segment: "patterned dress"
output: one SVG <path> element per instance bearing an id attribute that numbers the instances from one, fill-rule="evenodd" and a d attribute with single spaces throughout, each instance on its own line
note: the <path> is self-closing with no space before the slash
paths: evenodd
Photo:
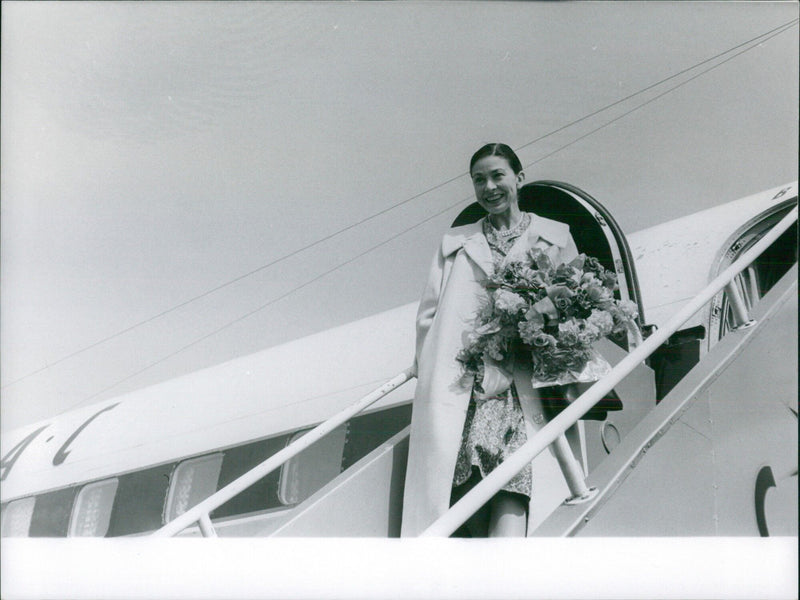
<path id="1" fill-rule="evenodd" d="M 453 487 L 464 484 L 476 469 L 483 478 L 527 441 L 525 421 L 514 384 L 502 397 L 481 398 L 473 391 L 467 413 L 453 479 Z M 514 229 L 497 231 L 486 217 L 483 221 L 483 231 L 489 244 L 495 265 L 499 266 L 517 238 L 527 230 L 531 220 L 530 213 L 524 213 L 521 221 Z M 532 469 L 529 464 L 501 489 L 530 497 L 532 492 Z"/>

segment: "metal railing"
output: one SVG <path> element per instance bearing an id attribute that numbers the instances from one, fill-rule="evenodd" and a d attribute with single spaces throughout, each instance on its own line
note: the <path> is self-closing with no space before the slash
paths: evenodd
<path id="1" fill-rule="evenodd" d="M 733 280 L 740 272 L 748 267 L 762 252 L 797 220 L 797 206 L 757 243 L 717 277 L 681 310 L 624 358 L 607 375 L 574 401 L 516 452 L 497 467 L 446 513 L 423 532 L 421 536 L 446 536 L 452 533 L 495 494 L 515 475 L 552 443 L 572 496 L 571 501 L 591 498 L 593 490 L 587 489 L 584 478 L 568 448 L 563 434 L 571 426 L 675 332 L 685 322 L 725 287 L 731 301 L 736 327 L 747 327 L 753 324 Z M 197 523 L 203 537 L 217 537 L 209 514 L 214 510 L 255 483 L 322 438 L 339 426 L 415 376 L 414 368 L 410 367 L 389 380 L 380 387 L 314 428 L 300 438 L 154 532 L 154 537 L 170 537 Z"/>
<path id="2" fill-rule="evenodd" d="M 156 531 L 152 535 L 156 537 L 171 537 L 197 522 L 203 537 L 217 537 L 210 516 L 211 512 L 258 481 L 319 440 L 354 416 L 414 377 L 414 368 L 408 368 L 391 379 L 375 390 L 309 431 L 304 435 L 207 498 L 191 508 Z"/>
<path id="3" fill-rule="evenodd" d="M 713 280 L 661 328 L 656 331 L 622 360 L 605 376 L 574 401 L 527 442 L 497 467 L 420 535 L 427 537 L 434 536 L 448 536 L 452 533 L 500 490 L 505 484 L 551 444 L 561 436 L 639 364 L 647 358 L 684 324 L 689 319 L 724 288 L 731 301 L 736 329 L 748 327 L 754 324 L 733 280 L 740 272 L 744 270 L 785 231 L 797 221 L 798 209 L 796 206 L 751 248 Z"/>

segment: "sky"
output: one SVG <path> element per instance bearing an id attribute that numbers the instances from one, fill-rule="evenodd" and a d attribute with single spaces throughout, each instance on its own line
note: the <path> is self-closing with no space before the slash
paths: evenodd
<path id="1" fill-rule="evenodd" d="M 630 2 L 621 3 L 473 2 L 309 3 L 201 2 L 8 2 L 3 2 L 0 158 L 0 276 L 3 280 L 0 301 L 0 425 L 6 430 L 417 300 L 441 234 L 473 196 L 466 170 L 471 153 L 486 142 L 503 141 L 519 151 L 529 181 L 552 178 L 579 186 L 606 206 L 627 233 L 798 179 L 798 3 Z"/>

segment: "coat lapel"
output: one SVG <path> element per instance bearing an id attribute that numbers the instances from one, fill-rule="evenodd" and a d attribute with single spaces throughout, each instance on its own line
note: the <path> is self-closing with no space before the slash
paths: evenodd
<path id="1" fill-rule="evenodd" d="M 482 231 L 482 219 L 478 222 L 454 228 L 445 234 L 442 244 L 442 254 L 446 257 L 462 248 L 474 263 L 488 276 L 494 274 L 494 269 L 491 251 Z"/>
<path id="2" fill-rule="evenodd" d="M 491 250 L 482 231 L 478 231 L 467 237 L 463 246 L 466 253 L 484 272 L 487 276 L 491 276 L 494 272 L 494 267 Z"/>

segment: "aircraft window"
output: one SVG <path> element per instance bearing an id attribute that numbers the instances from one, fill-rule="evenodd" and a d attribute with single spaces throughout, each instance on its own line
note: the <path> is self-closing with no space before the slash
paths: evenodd
<path id="1" fill-rule="evenodd" d="M 182 514 L 192 507 L 210 496 L 215 492 L 223 459 L 223 453 L 209 455 L 184 461 L 177 466 L 172 474 L 169 493 L 167 498 L 164 523 L 169 522 Z"/>
<path id="2" fill-rule="evenodd" d="M 155 530 L 162 526 L 163 511 L 169 484 L 170 475 L 174 467 L 173 463 L 119 476 L 118 481 L 118 487 L 112 510 L 107 536 L 112 537 L 140 533 Z"/>
<path id="3" fill-rule="evenodd" d="M 34 509 L 35 497 L 29 497 L 9 502 L 3 509 L 0 519 L 0 528 L 2 537 L 24 537 L 28 536 L 29 531 Z"/>
<path id="4" fill-rule="evenodd" d="M 223 487 L 285 447 L 288 435 L 280 436 L 243 445 L 225 451 L 219 478 L 218 489 Z M 275 470 L 212 512 L 211 517 L 218 518 L 244 514 L 256 511 L 283 507 L 278 497 L 278 489 L 280 470 Z"/>
<path id="5" fill-rule="evenodd" d="M 330 481 L 341 472 L 343 450 L 347 433 L 347 423 L 337 428 L 305 450 L 285 463 L 281 470 L 280 483 L 278 494 L 282 503 L 286 505 L 293 505 L 303 501 Z M 306 431 L 296 433 L 291 437 L 288 443 L 295 441 L 304 435 Z"/>
<path id="6" fill-rule="evenodd" d="M 342 469 L 345 470 L 408 425 L 411 419 L 411 403 L 358 416 L 350 420 L 347 441 L 344 451 Z"/>
<path id="7" fill-rule="evenodd" d="M 112 509 L 119 481 L 115 478 L 85 485 L 81 490 L 76 498 L 69 528 L 69 537 L 104 537 L 108 531 Z"/>
<path id="8" fill-rule="evenodd" d="M 798 256 L 797 235 L 797 228 L 791 227 L 786 231 L 746 269 L 733 280 L 746 309 L 750 311 L 759 301 L 797 261 Z M 724 258 L 716 269 L 719 273 L 750 248 L 781 218 L 795 205 L 791 203 L 776 213 L 764 219 L 748 230 L 739 234 L 731 244 Z M 708 343 L 709 347 L 713 345 L 735 326 L 733 311 L 726 293 L 722 292 L 712 301 L 710 331 Z"/>
<path id="9" fill-rule="evenodd" d="M 77 491 L 77 486 L 36 496 L 33 515 L 29 533 L 30 537 L 66 537 L 68 530 L 70 516 Z"/>

